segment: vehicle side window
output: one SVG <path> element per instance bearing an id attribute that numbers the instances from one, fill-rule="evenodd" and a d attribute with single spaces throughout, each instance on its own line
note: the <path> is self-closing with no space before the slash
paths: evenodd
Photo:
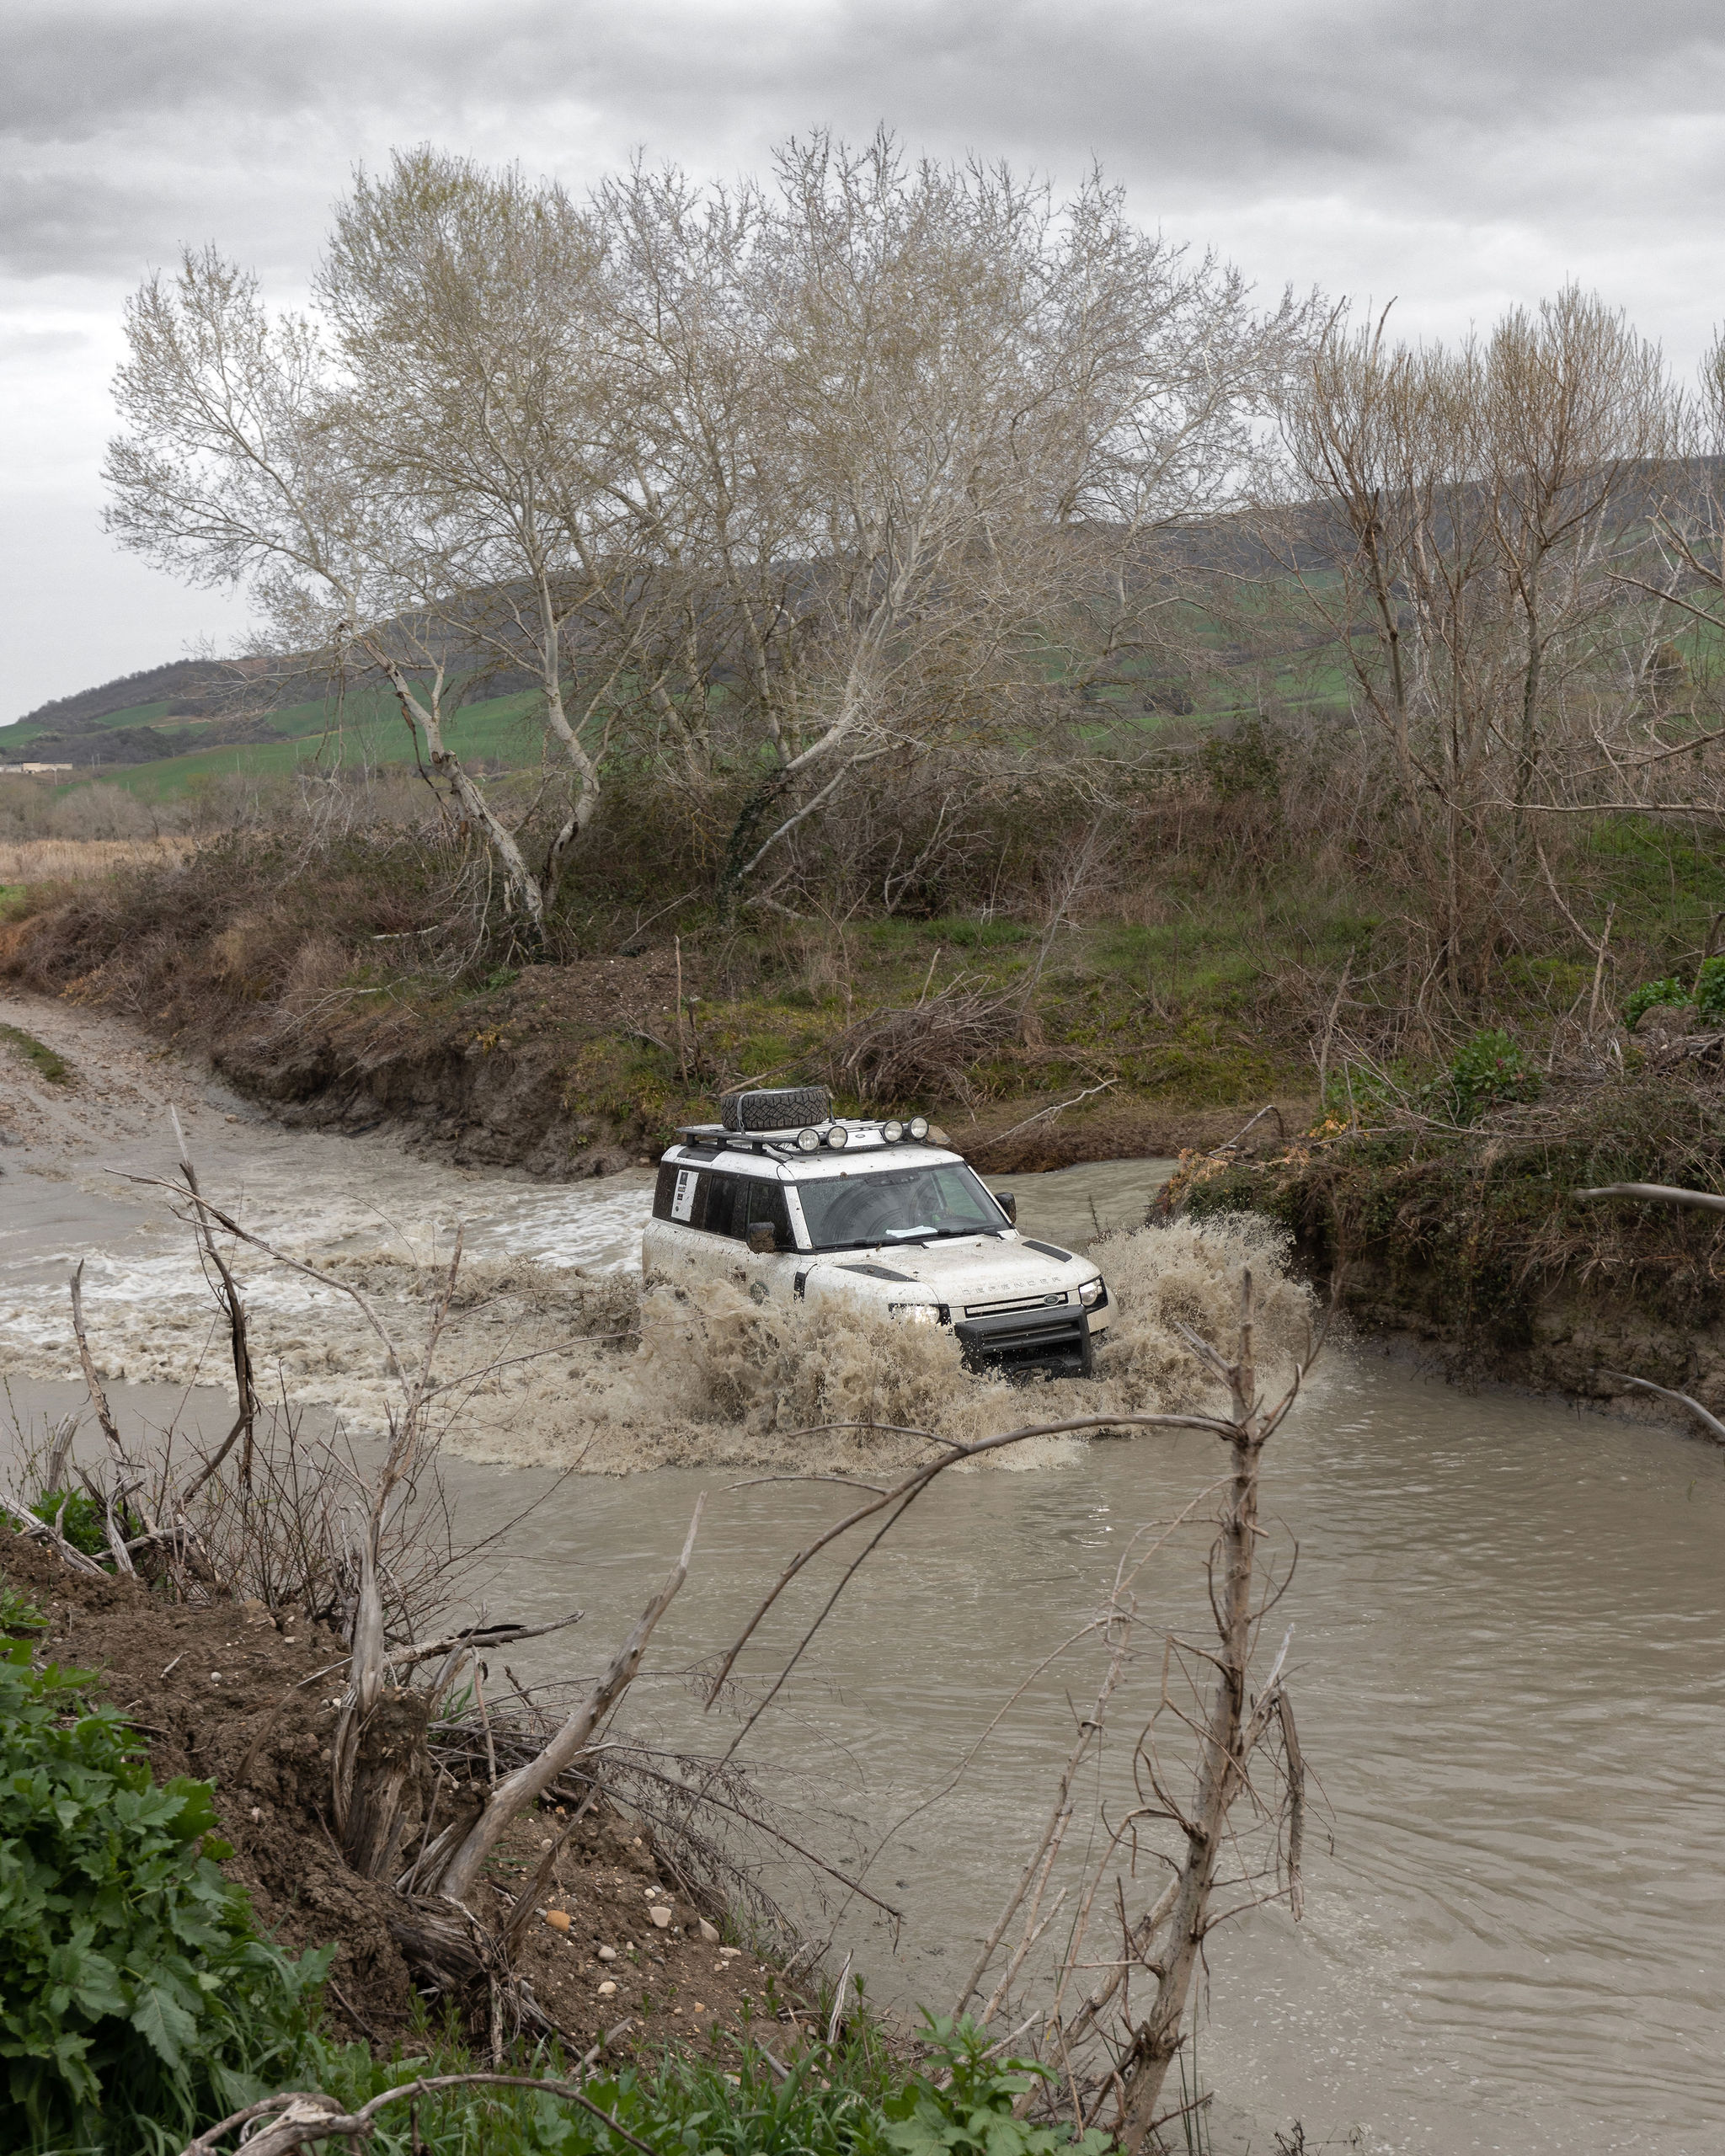
<path id="1" fill-rule="evenodd" d="M 779 1248 L 787 1250 L 795 1247 L 782 1187 L 779 1182 L 751 1178 L 743 1186 L 747 1192 L 746 1219 L 737 1231 L 745 1236 L 749 1229 L 763 1224 L 773 1227 Z"/>
<path id="2" fill-rule="evenodd" d="M 733 1226 L 734 1203 L 740 1179 L 731 1173 L 708 1172 L 702 1177 L 703 1189 L 693 1225 L 704 1228 L 708 1232 L 729 1236 L 736 1232 Z"/>
<path id="3" fill-rule="evenodd" d="M 782 1185 L 762 1178 L 666 1166 L 660 1169 L 652 1214 L 658 1219 L 681 1223 L 742 1241 L 751 1226 L 765 1224 L 773 1226 L 780 1248 L 792 1249 L 795 1243 Z"/>

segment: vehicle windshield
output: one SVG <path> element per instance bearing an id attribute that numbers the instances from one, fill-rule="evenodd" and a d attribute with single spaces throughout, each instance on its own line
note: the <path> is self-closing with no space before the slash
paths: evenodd
<path id="1" fill-rule="evenodd" d="M 867 1246 L 948 1236 L 1001 1233 L 1006 1225 L 1000 1209 L 972 1171 L 959 1162 L 886 1172 L 873 1172 L 798 1183 L 798 1190 L 813 1248 L 819 1250 Z"/>

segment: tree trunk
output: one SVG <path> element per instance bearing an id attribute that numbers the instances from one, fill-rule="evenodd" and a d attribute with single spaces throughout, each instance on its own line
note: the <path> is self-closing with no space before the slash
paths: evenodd
<path id="1" fill-rule="evenodd" d="M 1242 1753 L 1247 1666 L 1251 1641 L 1253 1555 L 1257 1535 L 1258 1474 L 1265 1420 L 1258 1410 L 1252 1342 L 1252 1283 L 1249 1270 L 1243 1276 L 1240 1348 L 1231 1376 L 1235 1399 L 1231 1486 L 1216 1549 L 1222 1576 L 1214 1596 L 1220 1637 L 1215 1682 L 1201 1743 L 1192 1817 L 1183 1821 L 1188 1852 L 1177 1881 L 1164 1959 L 1151 2010 L 1136 2029 L 1124 2068 L 1117 2135 L 1130 2156 L 1143 2148 L 1156 2118 L 1167 2070 L 1179 2049 L 1190 1983 L 1208 1925 L 1209 1903 L 1230 1806 L 1245 1779 Z"/>
<path id="2" fill-rule="evenodd" d="M 429 1703 L 425 1694 L 389 1687 L 382 1692 L 360 1728 L 343 1849 L 352 1868 L 369 1880 L 389 1879 L 400 1869 L 403 1849 L 410 1844 L 424 1821 L 432 1776 L 428 1748 Z"/>

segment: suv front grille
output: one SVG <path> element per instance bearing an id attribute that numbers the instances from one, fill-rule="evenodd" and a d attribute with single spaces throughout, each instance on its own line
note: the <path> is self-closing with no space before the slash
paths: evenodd
<path id="1" fill-rule="evenodd" d="M 977 1303 L 964 1306 L 966 1317 L 975 1318 L 1005 1313 L 1057 1307 L 1069 1303 L 1069 1296 L 1065 1290 L 1016 1299 Z"/>

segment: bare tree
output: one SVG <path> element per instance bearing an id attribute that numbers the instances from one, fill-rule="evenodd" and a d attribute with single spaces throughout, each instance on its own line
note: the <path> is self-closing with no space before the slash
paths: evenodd
<path id="1" fill-rule="evenodd" d="M 490 671 L 531 680 L 546 750 L 562 782 L 538 882 L 542 902 L 552 899 L 568 853 L 593 822 L 612 736 L 628 703 L 656 696 L 661 669 L 649 643 L 657 589 L 640 555 L 639 383 L 618 347 L 606 299 L 608 237 L 604 221 L 560 189 L 427 149 L 397 156 L 385 177 L 359 176 L 337 219 L 316 290 L 347 371 L 344 406 L 355 467 L 371 498 L 419 550 L 418 576 L 448 638 Z"/>
<path id="2" fill-rule="evenodd" d="M 1322 663 L 1343 668 L 1354 704 L 1387 752 L 1400 840 L 1419 892 L 1429 941 L 1428 976 L 1459 1000 L 1477 992 L 1530 868 L 1527 815 L 1605 707 L 1633 702 L 1639 623 L 1626 625 L 1623 573 L 1644 544 L 1650 472 L 1669 440 L 1669 406 L 1659 355 L 1598 301 L 1572 290 L 1455 348 L 1392 343 L 1385 318 L 1355 330 L 1340 309 L 1284 400 L 1280 431 L 1286 458 L 1279 501 L 1258 520 L 1283 577 L 1320 636 Z"/>
<path id="3" fill-rule="evenodd" d="M 1136 651 L 1173 604 L 1149 545 L 1153 535 L 1222 504 L 1248 456 L 1250 425 L 1302 317 L 1290 301 L 1266 321 L 1252 314 L 1239 276 L 1138 232 L 1098 175 L 1065 204 L 1005 168 L 911 163 L 884 131 L 858 150 L 821 132 L 780 149 L 771 189 L 700 189 L 679 172 L 635 172 L 602 191 L 620 337 L 650 383 L 640 496 L 664 563 L 686 595 L 672 728 L 696 765 L 708 766 L 720 710 L 739 761 L 766 766 L 730 834 L 729 873 L 744 882 L 867 765 L 945 739 L 1000 743 L 1010 725 L 1048 709 L 1050 672 L 1075 685 Z M 716 708 L 709 689 L 720 668 L 729 694 Z"/>
<path id="4" fill-rule="evenodd" d="M 111 494 L 106 525 L 128 548 L 204 584 L 247 584 L 259 601 L 277 649 L 356 651 L 387 680 L 432 778 L 494 849 L 512 896 L 537 922 L 542 912 L 537 886 L 516 840 L 446 739 L 451 705 L 449 639 L 426 602 L 424 546 L 376 496 L 354 455 L 350 417 L 334 358 L 315 325 L 302 316 L 269 316 L 254 278 L 209 248 L 185 254 L 174 276 L 152 275 L 126 305 L 127 358 L 116 376 L 115 400 L 129 432 L 110 444 L 104 472 Z"/>
<path id="5" fill-rule="evenodd" d="M 355 179 L 314 286 L 317 319 L 269 315 L 254 280 L 206 248 L 132 300 L 117 398 L 126 431 L 109 452 L 109 526 L 126 545 L 204 580 L 248 584 L 277 651 L 386 683 L 434 783 L 493 851 L 511 903 L 538 931 L 569 855 L 594 824 L 608 758 L 622 741 L 702 806 L 743 775 L 750 784 L 728 840 L 728 878 L 743 883 L 867 766 L 948 739 L 990 744 L 1070 702 L 1071 689 L 1171 637 L 1178 606 L 1158 536 L 1231 500 L 1252 457 L 1255 421 L 1306 324 L 1292 301 L 1259 318 L 1238 275 L 1139 232 L 1098 174 L 1065 203 L 1003 166 L 913 164 L 884 131 L 858 150 L 822 133 L 782 147 L 769 186 L 708 187 L 639 165 L 579 203 L 559 187 L 425 148 Z M 531 682 L 544 775 L 526 821 L 455 753 L 451 728 L 477 687 Z"/>
<path id="6" fill-rule="evenodd" d="M 1649 488 L 1648 521 L 1654 542 L 1646 558 L 1623 566 L 1624 584 L 1653 606 L 1654 634 L 1644 643 L 1638 696 L 1627 726 L 1594 728 L 1592 756 L 1577 770 L 1570 787 L 1539 804 L 1552 812 L 1587 814 L 1607 808 L 1703 818 L 1715 824 L 1725 812 L 1725 729 L 1718 723 L 1718 689 L 1714 657 L 1717 635 L 1725 629 L 1725 332 L 1720 332 L 1704 357 L 1695 392 L 1675 400 L 1670 452 L 1657 486 Z"/>
<path id="7" fill-rule="evenodd" d="M 1514 703 L 1510 788 L 1519 846 L 1525 845 L 1527 811 L 1543 772 L 1548 715 L 1566 685 L 1561 676 L 1610 666 L 1621 605 L 1621 566 L 1640 550 L 1640 525 L 1670 440 L 1671 407 L 1660 353 L 1597 298 L 1569 286 L 1532 315 L 1518 307 L 1497 324 L 1485 351 L 1482 384 L 1491 527 L 1502 590 L 1520 632 L 1510 647 Z"/>

